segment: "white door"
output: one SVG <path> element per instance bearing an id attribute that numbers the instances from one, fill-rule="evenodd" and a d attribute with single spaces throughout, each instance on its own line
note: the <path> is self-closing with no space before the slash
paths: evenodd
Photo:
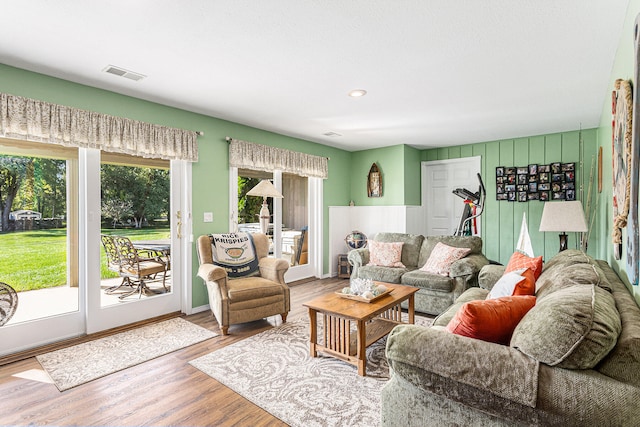
<path id="1" fill-rule="evenodd" d="M 477 176 L 480 172 L 481 158 L 477 157 L 427 162 L 422 162 L 422 203 L 425 213 L 425 227 L 428 235 L 453 235 L 458 227 L 464 208 L 464 200 L 453 193 L 456 188 L 464 188 L 473 193 L 478 192 L 479 184 Z M 480 225 L 478 221 L 478 235 L 480 231 Z"/>
<path id="2" fill-rule="evenodd" d="M 84 150 L 86 168 L 81 168 L 81 182 L 87 183 L 81 189 L 80 194 L 87 211 L 84 223 L 81 222 L 81 242 L 80 253 L 86 255 L 86 286 L 88 295 L 87 302 L 87 333 L 93 333 L 181 310 L 186 267 L 183 257 L 184 248 L 190 235 L 190 208 L 184 183 L 188 176 L 189 163 L 181 161 L 171 161 L 170 170 L 170 207 L 169 212 L 171 255 L 171 264 L 170 268 L 171 284 L 169 291 L 149 298 L 126 298 L 115 304 L 104 305 L 101 300 L 104 290 L 98 285 L 101 281 L 100 263 L 95 261 L 100 259 L 101 207 L 100 191 L 90 190 L 96 188 L 100 189 L 100 152 L 96 150 Z"/>

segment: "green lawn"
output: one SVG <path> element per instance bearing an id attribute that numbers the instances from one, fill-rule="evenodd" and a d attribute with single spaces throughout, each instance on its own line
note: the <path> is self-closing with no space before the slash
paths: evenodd
<path id="1" fill-rule="evenodd" d="M 17 292 L 66 285 L 66 229 L 46 230 L 24 231 L 5 233 L 0 233 L 0 282 L 4 282 L 12 286 Z M 132 241 L 147 240 L 168 239 L 171 231 L 167 228 L 146 228 L 144 229 L 101 229 L 102 233 L 128 236 Z M 106 269 L 106 258 L 103 247 L 101 246 L 101 278 L 117 277 L 117 274 Z"/>

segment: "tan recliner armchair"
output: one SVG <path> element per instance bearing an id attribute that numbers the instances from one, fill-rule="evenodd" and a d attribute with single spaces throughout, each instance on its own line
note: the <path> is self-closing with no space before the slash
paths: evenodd
<path id="1" fill-rule="evenodd" d="M 229 325 L 248 322 L 279 314 L 285 323 L 290 308 L 290 291 L 284 280 L 284 275 L 290 264 L 284 259 L 268 258 L 269 240 L 265 234 L 252 234 L 259 263 L 259 275 L 255 276 L 236 278 L 229 278 L 225 269 L 213 264 L 211 238 L 207 235 L 199 236 L 197 243 L 197 247 L 199 262 L 198 276 L 204 280 L 207 287 L 210 307 L 219 325 L 223 335 L 227 335 Z"/>

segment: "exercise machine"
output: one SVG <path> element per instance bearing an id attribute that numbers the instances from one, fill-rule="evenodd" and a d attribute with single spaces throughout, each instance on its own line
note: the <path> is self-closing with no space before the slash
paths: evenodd
<path id="1" fill-rule="evenodd" d="M 486 196 L 486 191 L 480 174 L 478 172 L 477 176 L 479 181 L 479 188 L 477 192 L 472 192 L 463 188 L 454 189 L 452 193 L 464 199 L 464 209 L 458 226 L 454 234 L 456 236 L 469 236 L 477 232 L 477 228 L 476 219 L 483 213 Z"/>

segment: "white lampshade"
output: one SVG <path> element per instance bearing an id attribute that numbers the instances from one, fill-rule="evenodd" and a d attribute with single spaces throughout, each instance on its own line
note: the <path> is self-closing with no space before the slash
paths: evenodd
<path id="1" fill-rule="evenodd" d="M 283 196 L 268 179 L 262 180 L 245 195 L 249 196 L 259 196 L 264 197 L 283 198 Z"/>
<path id="2" fill-rule="evenodd" d="M 545 202 L 541 219 L 539 231 L 546 232 L 584 232 L 588 231 L 583 209 L 582 205 L 580 201 L 558 201 L 554 202 Z"/>

